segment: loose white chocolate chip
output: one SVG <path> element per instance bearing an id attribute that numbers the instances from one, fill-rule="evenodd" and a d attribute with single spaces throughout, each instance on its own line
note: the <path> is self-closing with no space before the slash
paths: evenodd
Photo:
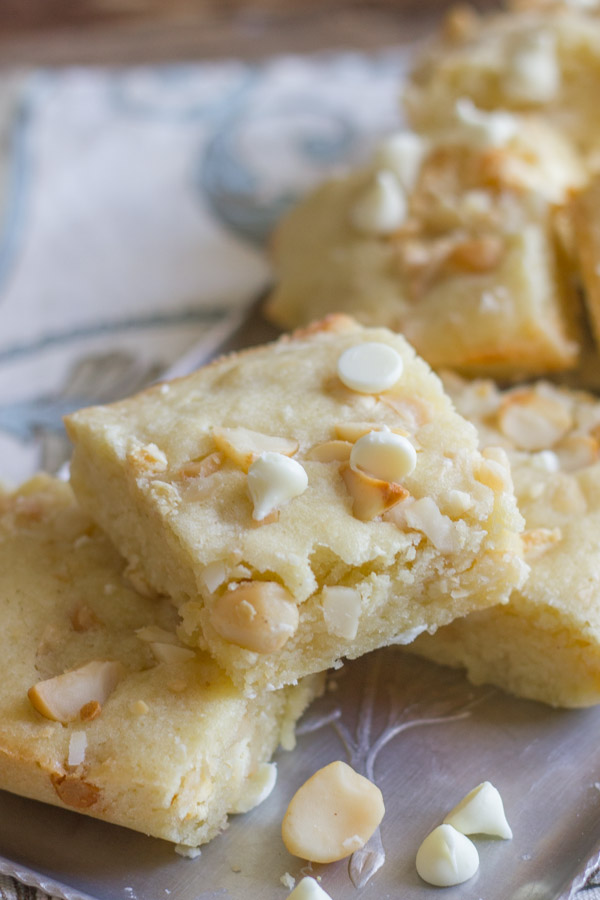
<path id="1" fill-rule="evenodd" d="M 484 834 L 499 837 L 505 839 L 511 839 L 513 835 L 505 815 L 502 799 L 498 791 L 489 781 L 485 781 L 468 793 L 463 799 L 445 818 L 444 822 L 464 834 Z"/>
<path id="2" fill-rule="evenodd" d="M 253 516 L 255 520 L 260 521 L 274 512 L 305 491 L 308 485 L 308 475 L 301 464 L 279 453 L 266 452 L 253 462 L 248 471 L 248 488 L 254 505 Z"/>
<path id="3" fill-rule="evenodd" d="M 332 900 L 331 896 L 322 888 L 313 877 L 305 876 L 298 884 L 295 888 L 288 896 L 288 900 Z"/>
<path id="4" fill-rule="evenodd" d="M 233 813 L 244 813 L 249 811 L 254 808 L 267 799 L 274 789 L 277 779 L 277 763 L 260 763 L 256 771 L 246 779 L 243 795 L 239 798 L 235 808 L 230 811 Z"/>
<path id="5" fill-rule="evenodd" d="M 37 711 L 47 718 L 65 724 L 77 718 L 82 707 L 93 701 L 102 705 L 113 691 L 125 672 L 124 665 L 115 661 L 94 661 L 58 676 L 39 682 L 28 691 L 29 700 Z"/>
<path id="6" fill-rule="evenodd" d="M 220 636 L 232 643 L 245 649 L 260 653 L 268 653 L 281 649 L 297 629 L 299 618 L 298 609 L 289 592 L 276 582 L 249 581 L 227 591 L 219 597 L 211 612 L 211 624 Z"/>
<path id="7" fill-rule="evenodd" d="M 477 850 L 472 841 L 449 824 L 442 824 L 433 830 L 424 840 L 419 848 L 416 858 L 416 866 L 419 876 L 426 882 L 435 886 L 444 887 L 460 884 L 468 880 L 476 873 L 479 866 L 479 859 Z"/>
<path id="8" fill-rule="evenodd" d="M 356 229 L 370 235 L 382 236 L 391 234 L 399 229 L 407 217 L 408 207 L 406 194 L 394 172 L 384 169 L 376 173 L 373 179 L 363 190 L 351 210 L 351 221 Z"/>
<path id="9" fill-rule="evenodd" d="M 226 579 L 228 574 L 227 569 L 224 562 L 219 560 L 207 565 L 202 571 L 201 578 L 206 588 L 210 593 L 214 593 Z"/>
<path id="10" fill-rule="evenodd" d="M 87 745 L 87 737 L 85 731 L 74 731 L 71 735 L 69 741 L 68 757 L 67 764 L 71 767 L 75 767 L 84 762 Z"/>
<path id="11" fill-rule="evenodd" d="M 388 482 L 399 483 L 414 471 L 417 460 L 417 455 L 413 445 L 407 438 L 387 430 L 372 431 L 357 440 L 353 447 L 350 457 L 351 466 L 361 469 L 374 477 Z"/>
<path id="12" fill-rule="evenodd" d="M 344 762 L 336 761 L 319 770 L 301 786 L 291 800 L 282 823 L 282 837 L 287 850 L 294 855 L 315 862 L 327 863 L 345 858 L 366 844 L 382 820 L 385 811 L 381 791 L 365 777 L 357 773 Z"/>
<path id="13" fill-rule="evenodd" d="M 344 385 L 354 391 L 367 394 L 378 393 L 388 390 L 399 380 L 403 371 L 403 360 L 395 349 L 387 344 L 379 342 L 364 342 L 355 345 L 344 351 L 339 358 L 337 368 L 338 376 Z"/>
<path id="14" fill-rule="evenodd" d="M 361 597 L 357 589 L 341 586 L 323 587 L 321 604 L 328 633 L 347 639 L 352 640 L 356 637 L 361 609 Z"/>
<path id="15" fill-rule="evenodd" d="M 407 131 L 394 134 L 381 143 L 374 155 L 374 163 L 377 169 L 383 169 L 391 171 L 395 174 L 404 190 L 408 192 L 412 190 L 416 184 L 424 155 L 426 151 L 426 143 L 422 137 L 412 132 Z"/>
<path id="16" fill-rule="evenodd" d="M 478 109 L 468 98 L 461 98 L 456 102 L 455 111 L 456 119 L 462 131 L 472 143 L 481 147 L 496 146 L 502 146 L 508 143 L 518 132 L 518 120 L 512 114 L 502 111 L 489 112 Z"/>
<path id="17" fill-rule="evenodd" d="M 214 428 L 212 434 L 216 445 L 225 455 L 247 472 L 254 461 L 262 455 L 268 452 L 291 457 L 298 449 L 297 441 L 283 437 L 264 434 L 242 427 L 224 428 Z"/>

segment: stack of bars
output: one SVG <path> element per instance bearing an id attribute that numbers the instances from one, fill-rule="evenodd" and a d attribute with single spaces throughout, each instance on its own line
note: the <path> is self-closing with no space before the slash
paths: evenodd
<path id="1" fill-rule="evenodd" d="M 551 705 L 584 706 L 600 702 L 600 403 L 590 393 L 551 383 L 550 376 L 593 388 L 597 357 L 586 337 L 580 298 L 585 297 L 593 327 L 600 335 L 600 229 L 598 218 L 600 119 L 589 88 L 600 72 L 600 18 L 585 10 L 556 6 L 503 12 L 484 19 L 464 8 L 450 16 L 436 45 L 417 65 L 404 95 L 413 128 L 386 138 L 366 167 L 322 185 L 284 218 L 273 239 L 273 260 L 277 283 L 264 311 L 275 323 L 296 330 L 270 345 L 223 357 L 197 372 L 112 405 L 80 410 L 65 422 L 74 445 L 70 487 L 41 474 L 17 491 L 0 494 L 0 570 L 5 677 L 0 698 L 0 787 L 160 837 L 190 849 L 225 828 L 228 815 L 247 811 L 267 796 L 275 781 L 274 750 L 294 747 L 294 723 L 322 688 L 324 671 L 390 643 L 467 671 L 469 677 Z M 548 380 L 515 384 L 541 375 Z"/>

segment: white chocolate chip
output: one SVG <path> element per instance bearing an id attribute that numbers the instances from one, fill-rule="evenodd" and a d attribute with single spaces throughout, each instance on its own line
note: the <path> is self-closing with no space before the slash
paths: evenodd
<path id="1" fill-rule="evenodd" d="M 68 766 L 75 767 L 83 763 L 85 758 L 85 753 L 87 746 L 87 737 L 85 731 L 78 730 L 71 733 L 69 741 L 68 758 Z"/>
<path id="2" fill-rule="evenodd" d="M 472 877 L 476 873 L 479 866 L 479 859 L 477 850 L 473 843 L 464 835 L 448 824 L 442 824 L 433 830 L 425 839 L 419 848 L 416 858 L 416 864 L 417 872 L 424 881 L 435 886 L 446 887 L 463 883 Z"/>
<path id="3" fill-rule="evenodd" d="M 275 786 L 277 779 L 277 763 L 259 763 L 256 771 L 245 780 L 243 795 L 239 798 L 235 808 L 230 811 L 233 813 L 244 813 L 249 811 L 257 806 L 265 800 L 272 792 Z"/>
<path id="4" fill-rule="evenodd" d="M 462 133 L 474 144 L 481 147 L 504 146 L 518 133 L 518 120 L 512 114 L 502 111 L 487 112 L 479 109 L 467 98 L 461 98 L 456 102 L 455 115 Z"/>
<path id="5" fill-rule="evenodd" d="M 341 586 L 325 586 L 322 591 L 322 608 L 327 629 L 329 633 L 346 639 L 352 640 L 356 637 L 361 609 L 361 597 L 357 589 Z"/>
<path id="6" fill-rule="evenodd" d="M 296 887 L 288 897 L 288 900 L 332 900 L 331 896 L 322 888 L 314 878 L 307 876 L 300 881 Z"/>
<path id="7" fill-rule="evenodd" d="M 344 762 L 336 761 L 319 770 L 300 787 L 290 802 L 282 823 L 282 835 L 284 843 L 290 853 L 313 862 L 332 862 L 346 857 L 366 844 L 382 820 L 385 811 L 381 791 L 365 777 L 357 773 Z"/>
<path id="8" fill-rule="evenodd" d="M 468 793 L 463 799 L 445 818 L 444 822 L 464 834 L 483 834 L 495 836 L 505 839 L 511 839 L 513 835 L 505 815 L 502 799 L 498 791 L 489 781 L 485 781 Z"/>
<path id="9" fill-rule="evenodd" d="M 543 103 L 552 100 L 557 94 L 560 87 L 561 75 L 557 59 L 555 38 L 551 33 L 537 29 L 519 34 L 511 51 L 508 68 L 503 78 L 503 90 L 513 101 L 538 102 Z"/>
<path id="10" fill-rule="evenodd" d="M 376 150 L 374 156 L 375 168 L 389 170 L 395 174 L 404 190 L 408 192 L 414 188 L 420 171 L 421 165 L 426 149 L 426 144 L 423 138 L 413 132 L 398 132 L 384 140 Z"/>
<path id="11" fill-rule="evenodd" d="M 305 470 L 301 464 L 280 453 L 268 452 L 258 457 L 252 464 L 248 471 L 248 488 L 254 505 L 253 518 L 258 521 L 262 520 L 304 492 L 308 485 L 308 478 Z"/>
<path id="12" fill-rule="evenodd" d="M 385 235 L 390 234 L 399 229 L 406 219 L 408 206 L 406 195 L 395 173 L 385 169 L 377 172 L 372 180 L 363 190 L 351 210 L 351 221 L 356 229 L 370 235 Z"/>
<path id="13" fill-rule="evenodd" d="M 383 392 L 394 386 L 401 377 L 403 370 L 403 362 L 401 357 L 395 349 L 387 344 L 379 342 L 364 342 L 355 345 L 344 351 L 339 358 L 337 368 L 338 376 L 345 386 L 359 393 L 371 394 Z"/>
<path id="14" fill-rule="evenodd" d="M 417 460 L 417 455 L 413 445 L 407 438 L 387 430 L 372 431 L 357 440 L 353 447 L 350 457 L 351 466 L 361 469 L 376 478 L 393 483 L 399 483 L 414 471 Z"/>

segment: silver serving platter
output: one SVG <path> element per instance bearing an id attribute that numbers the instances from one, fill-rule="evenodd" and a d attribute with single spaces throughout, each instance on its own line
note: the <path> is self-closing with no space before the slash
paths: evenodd
<path id="1" fill-rule="evenodd" d="M 488 779 L 500 790 L 514 835 L 513 841 L 477 838 L 480 870 L 468 883 L 442 891 L 446 900 L 569 900 L 591 881 L 600 865 L 600 707 L 569 712 L 518 699 L 490 687 L 473 688 L 462 673 L 421 660 L 398 648 L 387 648 L 350 663 L 330 675 L 325 695 L 313 704 L 299 725 L 297 749 L 277 754 L 279 778 L 273 794 L 260 806 L 246 815 L 231 817 L 230 827 L 191 860 L 177 855 L 171 844 L 71 812 L 0 792 L 0 872 L 64 900 L 271 900 L 285 900 L 292 877 L 296 882 L 306 873 L 314 874 L 334 900 L 427 900 L 438 891 L 421 881 L 415 870 L 415 855 L 421 840 L 470 789 Z M 364 850 L 339 863 L 313 867 L 287 853 L 280 836 L 281 818 L 294 791 L 317 769 L 336 759 L 344 760 L 376 782 L 383 792 L 387 812 L 381 826 Z M 167 378 L 187 373 L 217 353 L 272 339 L 277 333 L 259 317 L 260 297 L 247 316 L 234 313 L 214 340 L 205 341 L 165 374 Z"/>
<path id="2" fill-rule="evenodd" d="M 276 789 L 262 805 L 246 815 L 232 817 L 230 828 L 204 848 L 198 859 L 181 859 L 167 843 L 73 813 L 0 792 L 0 871 L 68 900 L 167 900 L 216 900 L 221 897 L 248 900 L 282 900 L 288 893 L 280 879 L 287 873 L 297 880 L 308 872 L 318 877 L 334 900 L 387 900 L 426 900 L 436 892 L 418 878 L 413 860 L 421 840 L 466 792 L 483 780 L 491 780 L 501 792 L 514 836 L 512 841 L 475 837 L 480 856 L 480 870 L 470 882 L 442 891 L 446 900 L 568 900 L 588 879 L 600 857 L 600 709 L 564 711 L 513 698 L 496 689 L 471 687 L 461 673 L 423 661 L 393 647 L 348 664 L 330 676 L 327 693 L 311 707 L 300 724 L 297 749 L 277 754 L 279 774 Z M 376 781 L 383 793 L 387 811 L 380 829 L 362 852 L 336 864 L 312 866 L 287 854 L 280 835 L 280 820 L 293 793 L 317 768 L 341 758 Z"/>

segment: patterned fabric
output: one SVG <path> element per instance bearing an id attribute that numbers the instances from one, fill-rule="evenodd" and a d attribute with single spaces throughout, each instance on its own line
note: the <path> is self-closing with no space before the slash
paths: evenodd
<path id="1" fill-rule="evenodd" d="M 125 396 L 147 384 L 197 341 L 205 341 L 209 352 L 234 314 L 253 300 L 270 278 L 263 244 L 277 218 L 299 193 L 336 166 L 363 157 L 375 138 L 398 124 L 398 84 L 405 56 L 391 52 L 376 56 L 338 55 L 313 58 L 278 58 L 259 65 L 228 63 L 106 70 L 39 71 L 5 81 L 0 90 L 0 479 L 16 484 L 38 468 L 57 471 L 69 454 L 60 418 L 72 409 Z"/>

